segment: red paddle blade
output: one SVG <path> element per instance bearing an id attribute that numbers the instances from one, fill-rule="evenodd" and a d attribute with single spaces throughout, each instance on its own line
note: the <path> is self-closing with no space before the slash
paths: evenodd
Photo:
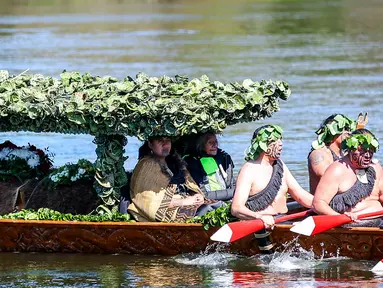
<path id="1" fill-rule="evenodd" d="M 210 239 L 214 241 L 223 242 L 230 243 L 228 242 L 233 242 L 246 236 L 252 233 L 258 232 L 260 230 L 264 228 L 264 224 L 262 220 L 258 219 L 248 220 L 229 223 L 221 227 L 216 233 L 212 235 Z M 275 223 L 279 223 L 290 220 L 307 216 L 312 214 L 312 210 L 307 210 L 292 214 L 286 215 L 279 218 L 275 219 Z"/>
<path id="2" fill-rule="evenodd" d="M 227 242 L 225 243 L 233 242 L 250 234 L 258 231 L 264 228 L 264 224 L 262 220 L 258 219 L 253 220 L 243 221 L 229 223 L 224 225 L 216 232 L 210 237 L 211 240 L 221 242 Z"/>
<path id="3" fill-rule="evenodd" d="M 376 272 L 383 272 L 383 259 L 377 263 L 371 270 L 371 271 Z"/>
<path id="4" fill-rule="evenodd" d="M 352 222 L 351 218 L 344 214 L 339 215 L 321 215 L 309 217 L 297 224 L 292 227 L 290 231 L 300 234 L 308 236 L 314 235 L 323 232 L 332 228 Z M 371 212 L 363 214 L 358 215 L 357 219 L 363 219 L 371 217 L 377 217 L 383 215 L 383 210 L 378 210 L 380 211 Z"/>
<path id="5" fill-rule="evenodd" d="M 346 215 L 342 214 L 343 215 L 325 215 L 311 216 L 298 223 L 291 228 L 290 231 L 307 236 L 315 235 L 335 227 L 352 222 L 351 218 Z"/>

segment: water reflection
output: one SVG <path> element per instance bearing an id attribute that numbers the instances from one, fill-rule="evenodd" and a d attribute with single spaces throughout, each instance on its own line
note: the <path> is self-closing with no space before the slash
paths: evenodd
<path id="1" fill-rule="evenodd" d="M 107 287 L 187 287 L 191 286 L 218 287 L 251 287 L 255 285 L 262 287 L 329 287 L 335 282 L 337 286 L 355 287 L 356 283 L 365 287 L 382 287 L 383 276 L 369 271 L 375 263 L 371 261 L 355 261 L 343 258 L 319 259 L 306 260 L 298 256 L 289 256 L 278 254 L 274 257 L 266 256 L 244 257 L 227 254 L 209 256 L 209 254 L 199 254 L 171 257 L 157 257 L 114 255 L 45 254 L 24 254 L 2 253 L 2 260 L 0 264 L 0 287 Z M 311 260 L 311 268 L 305 267 Z M 206 259 L 210 261 L 209 265 L 205 265 Z M 279 267 L 284 266 L 284 269 L 276 268 L 278 262 Z M 224 259 L 222 262 L 211 263 Z M 280 257 L 278 261 L 271 260 Z"/>

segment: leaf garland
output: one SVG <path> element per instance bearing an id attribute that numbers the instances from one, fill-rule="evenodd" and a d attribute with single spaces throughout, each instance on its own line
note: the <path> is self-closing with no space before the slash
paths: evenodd
<path id="1" fill-rule="evenodd" d="M 343 115 L 339 114 L 334 117 L 334 119 L 327 124 L 322 124 L 320 128 L 315 132 L 318 135 L 316 140 L 312 142 L 312 148 L 315 150 L 320 148 L 332 142 L 334 136 L 341 134 L 345 131 L 353 132 L 356 128 L 356 122 L 350 118 Z"/>
<path id="2" fill-rule="evenodd" d="M 81 222 L 85 221 L 90 222 L 103 222 L 107 221 L 116 222 L 136 222 L 131 219 L 129 214 L 121 214 L 117 212 L 113 213 L 106 213 L 102 215 L 75 215 L 68 213 L 61 213 L 57 211 L 46 208 L 41 208 L 36 211 L 27 209 L 12 213 L 1 216 L 0 214 L 0 219 L 26 220 L 42 220 L 65 221 L 72 221 Z"/>
<path id="3" fill-rule="evenodd" d="M 343 140 L 342 145 L 343 149 L 349 151 L 354 151 L 358 149 L 360 145 L 363 149 L 372 151 L 374 153 L 378 151 L 379 147 L 379 142 L 377 138 L 374 135 L 370 134 L 352 134 L 352 135 Z"/>
<path id="4" fill-rule="evenodd" d="M 266 81 L 254 82 L 248 78 L 241 83 L 234 82 L 225 84 L 217 81 L 212 81 L 205 75 L 198 79 L 189 80 L 186 76 L 176 76 L 172 78 L 165 76 L 157 78 L 140 73 L 135 78 L 127 77 L 121 81 L 110 76 L 101 77 L 65 71 L 60 75 L 60 79 L 38 75 L 22 74 L 15 77 L 9 75 L 8 71 L 0 70 L 0 131 L 18 131 L 51 132 L 74 134 L 82 133 L 94 135 L 113 135 L 136 136 L 142 140 L 158 135 L 179 136 L 208 131 L 221 132 L 226 126 L 242 122 L 248 122 L 269 117 L 279 109 L 279 99 L 286 100 L 291 93 L 288 83 L 281 81 Z"/>
<path id="5" fill-rule="evenodd" d="M 124 162 L 128 157 L 124 157 L 124 147 L 127 143 L 127 137 L 120 135 L 109 135 L 105 136 L 101 135 L 102 136 L 96 136 L 93 142 L 97 145 L 96 152 L 97 158 L 95 165 L 96 169 L 94 187 L 97 193 L 101 198 L 105 205 L 106 206 L 99 207 L 98 211 L 109 210 L 117 210 L 117 206 L 119 202 L 120 194 L 120 190 L 128 181 L 124 166 Z"/>
<path id="6" fill-rule="evenodd" d="M 204 227 L 205 230 L 207 230 L 211 227 L 221 227 L 226 224 L 230 222 L 239 221 L 239 219 L 231 215 L 231 207 L 230 202 L 225 202 L 226 205 L 224 205 L 214 210 L 207 213 L 202 216 L 198 216 L 193 218 L 186 221 L 188 223 L 201 223 Z"/>
<path id="7" fill-rule="evenodd" d="M 256 137 L 251 140 L 251 144 L 247 150 L 248 151 L 245 157 L 245 160 L 248 161 L 252 160 L 256 160 L 262 152 L 267 152 L 267 147 L 268 149 L 269 144 L 282 138 L 282 135 L 283 131 L 280 126 L 276 125 L 266 125 L 268 126 L 264 128 L 259 131 Z"/>

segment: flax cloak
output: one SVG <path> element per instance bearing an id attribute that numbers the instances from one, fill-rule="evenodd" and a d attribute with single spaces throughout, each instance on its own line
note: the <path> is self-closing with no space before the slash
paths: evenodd
<path id="1" fill-rule="evenodd" d="M 170 175 L 165 174 L 162 170 L 159 162 L 150 156 L 146 156 L 138 162 L 133 172 L 130 184 L 130 194 L 132 201 L 128 208 L 129 213 L 138 221 L 147 222 L 151 222 L 158 221 L 163 222 L 182 221 L 194 217 L 197 209 L 201 205 L 195 205 L 169 208 L 172 199 L 181 199 L 188 196 L 176 194 L 176 184 L 169 184 L 170 180 Z M 191 177 L 189 173 L 186 173 L 185 184 L 191 195 L 198 193 L 204 195 L 198 186 Z"/>

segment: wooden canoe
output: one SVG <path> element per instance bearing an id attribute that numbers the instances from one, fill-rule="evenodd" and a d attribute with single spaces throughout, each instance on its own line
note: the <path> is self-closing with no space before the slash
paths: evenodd
<path id="1" fill-rule="evenodd" d="M 0 252 L 35 252 L 115 254 L 114 253 L 157 255 L 174 255 L 183 253 L 220 250 L 247 255 L 252 255 L 260 253 L 256 240 L 252 234 L 236 242 L 229 244 L 216 243 L 209 240 L 210 236 L 219 228 L 213 228 L 205 231 L 200 224 L 152 223 L 135 223 L 113 222 L 95 223 L 87 222 L 40 221 L 32 220 L 0 220 Z M 338 255 L 358 259 L 374 259 L 379 260 L 383 258 L 383 230 L 378 228 L 337 228 L 311 237 L 301 236 L 297 240 L 301 247 L 307 250 L 312 249 L 318 257 L 324 256 L 329 257 Z M 271 237 L 277 248 L 282 248 L 284 244 L 299 236 L 289 231 L 291 225 L 276 225 Z"/>

